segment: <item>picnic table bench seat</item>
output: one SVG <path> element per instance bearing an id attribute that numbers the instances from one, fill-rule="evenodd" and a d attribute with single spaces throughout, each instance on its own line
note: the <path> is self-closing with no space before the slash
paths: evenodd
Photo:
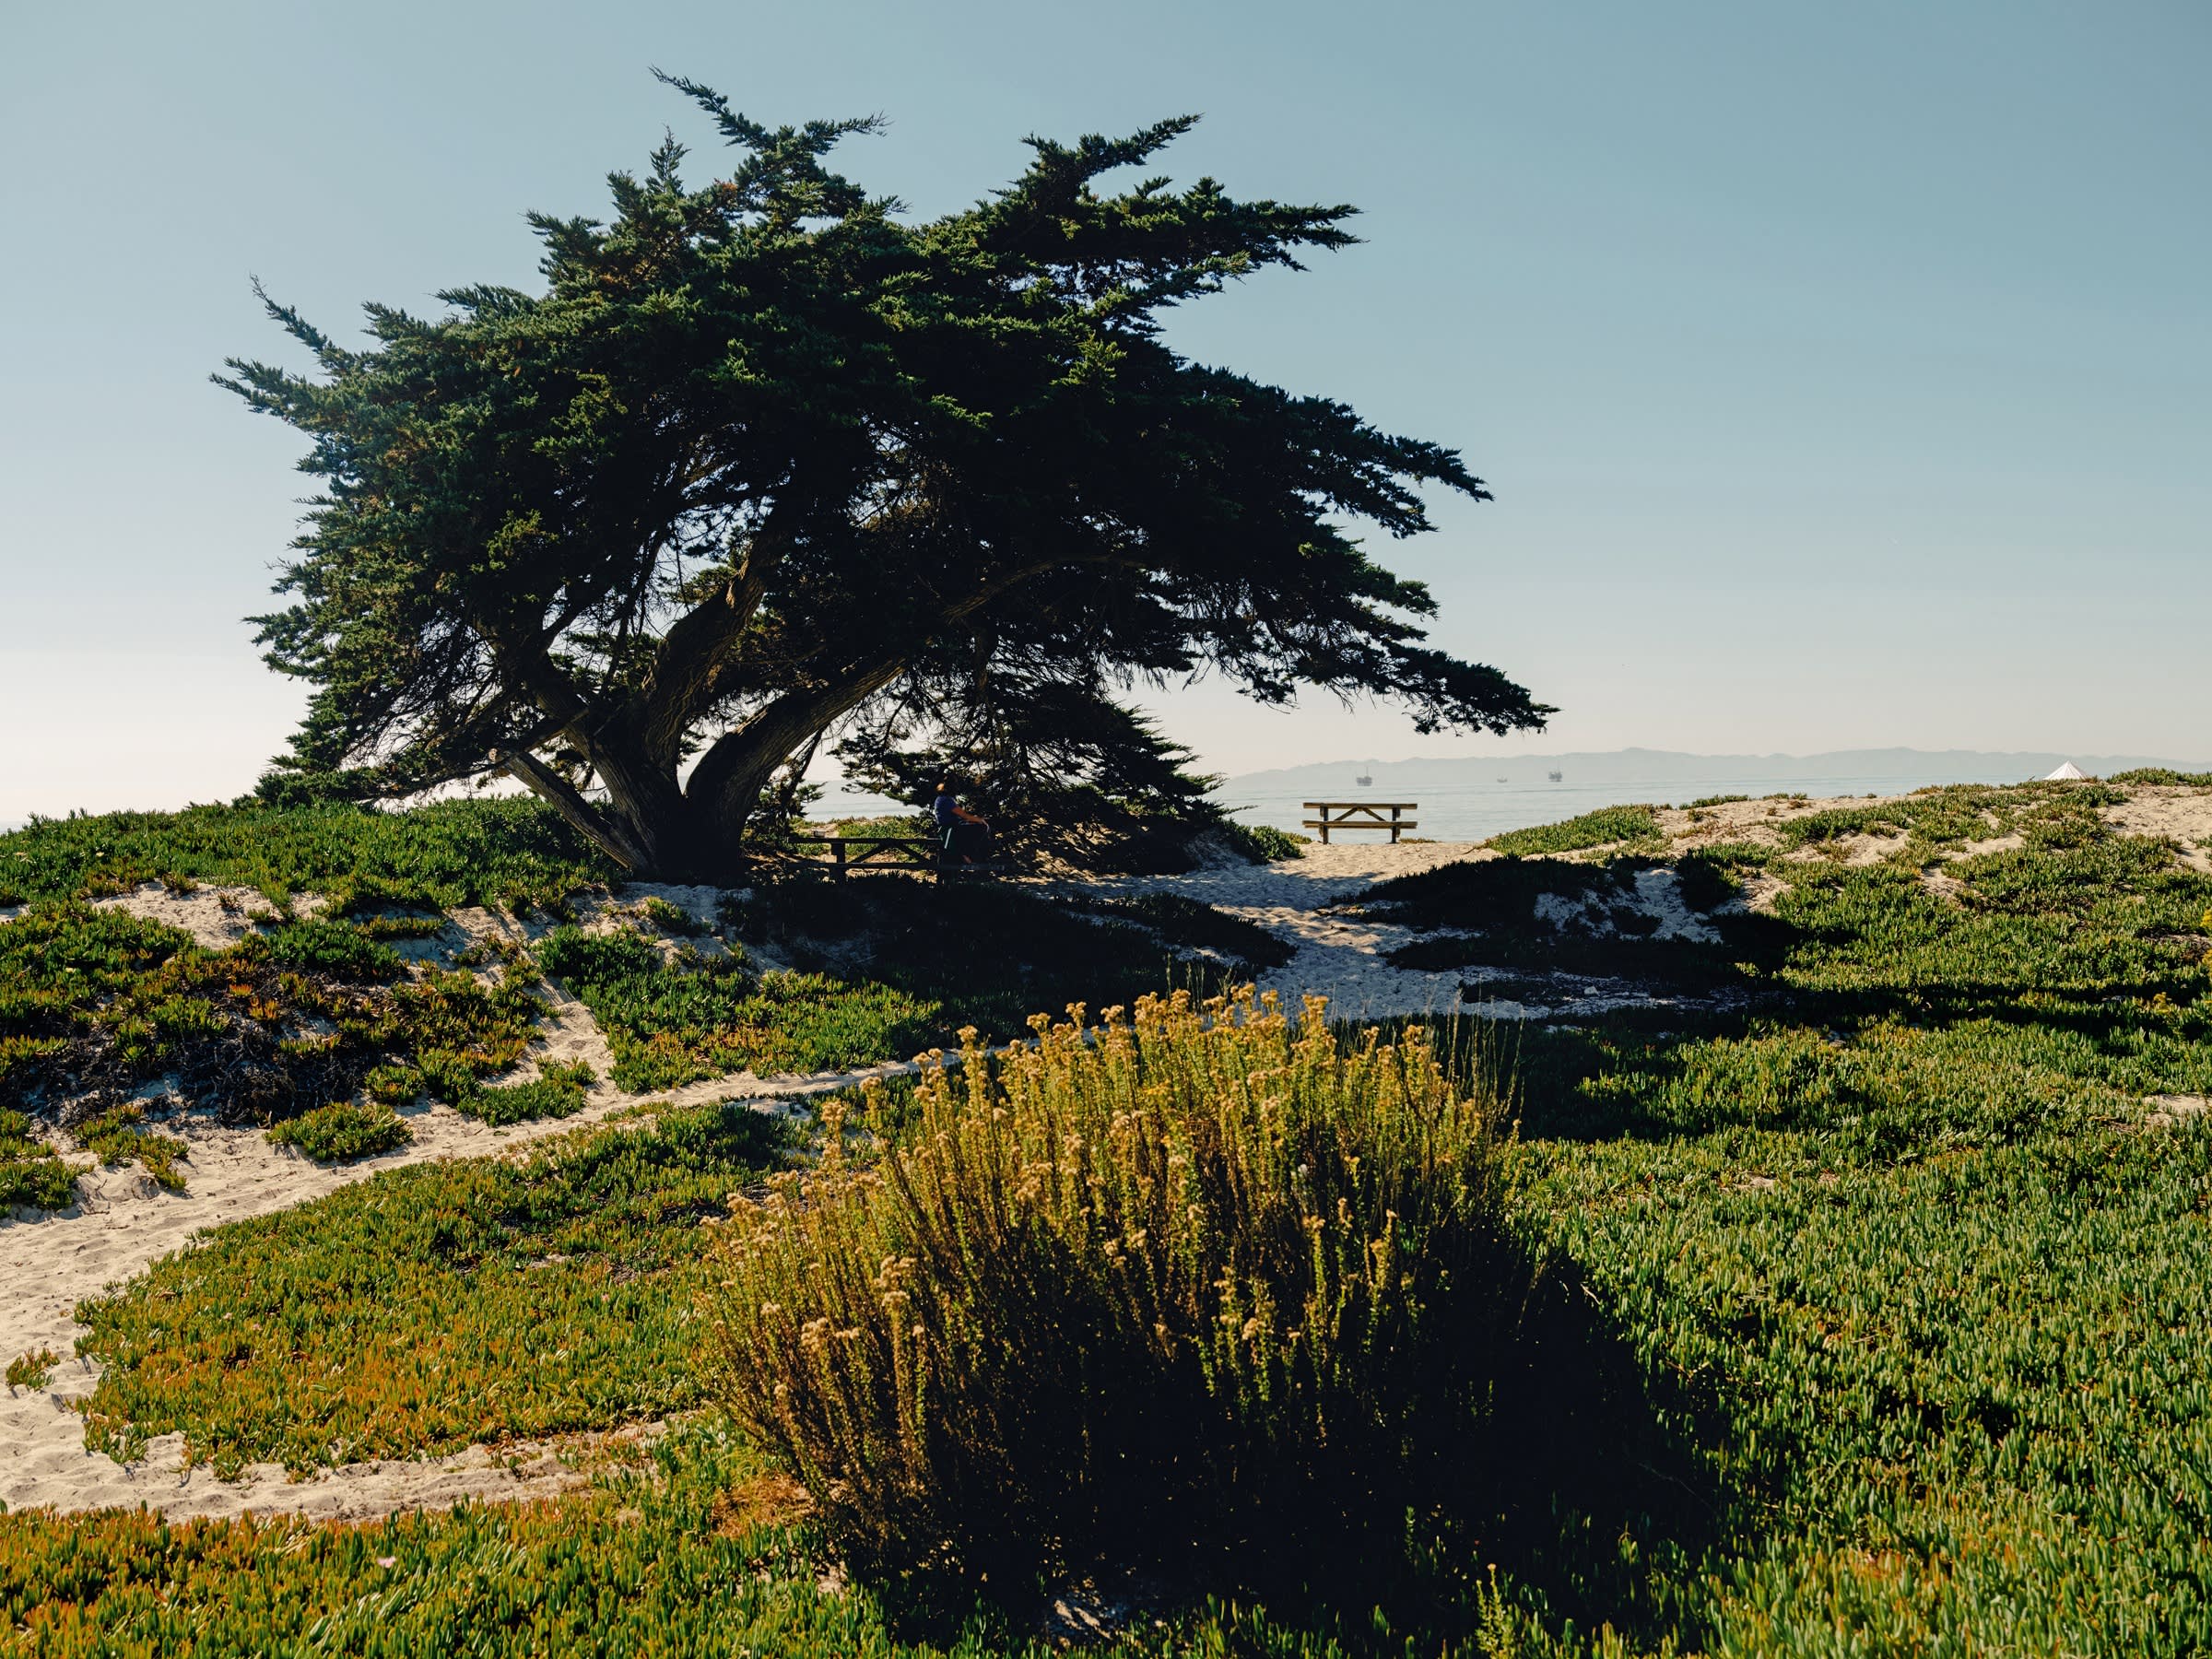
<path id="1" fill-rule="evenodd" d="M 1328 845 L 1332 830 L 1358 829 L 1387 830 L 1392 843 L 1398 843 L 1402 833 L 1418 828 L 1418 820 L 1403 816 L 1418 810 L 1418 803 L 1361 801 L 1303 802 L 1304 810 L 1320 814 L 1318 818 L 1303 819 L 1303 827 L 1316 830 L 1321 843 Z"/>
<path id="2" fill-rule="evenodd" d="M 935 836 L 879 834 L 842 836 L 809 836 L 798 838 L 806 842 L 830 847 L 836 877 L 841 880 L 851 869 L 863 868 L 884 870 L 914 869 L 939 876 L 991 872 L 1006 866 L 999 860 L 965 863 L 947 857 L 941 841 Z"/>

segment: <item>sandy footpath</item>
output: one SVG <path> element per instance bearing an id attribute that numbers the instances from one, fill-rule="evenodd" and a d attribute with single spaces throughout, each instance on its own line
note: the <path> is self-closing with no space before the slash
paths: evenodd
<path id="1" fill-rule="evenodd" d="M 602 1083 L 584 1110 L 570 1117 L 494 1127 L 440 1104 L 405 1113 L 415 1140 L 391 1152 L 336 1166 L 321 1166 L 249 1128 L 225 1128 L 201 1113 L 178 1113 L 159 1126 L 187 1142 L 186 1192 L 164 1193 L 132 1166 L 93 1170 L 79 1180 L 80 1203 L 59 1212 L 19 1211 L 0 1221 L 0 1361 L 44 1348 L 61 1357 L 46 1386 L 0 1392 L 0 1499 L 11 1511 L 42 1505 L 62 1511 L 144 1503 L 171 1517 L 280 1512 L 357 1518 L 461 1499 L 541 1495 L 582 1478 L 556 1448 L 472 1449 L 449 1458 L 357 1465 L 292 1484 L 276 1465 L 256 1466 L 241 1481 L 219 1482 L 205 1468 L 182 1472 L 181 1436 L 157 1438 L 143 1462 L 127 1466 L 85 1448 L 78 1403 L 98 1384 L 99 1365 L 76 1357 L 76 1303 L 143 1271 L 200 1230 L 311 1201 L 382 1171 L 440 1159 L 506 1156 L 641 1105 L 670 1106 L 742 1098 L 764 1111 L 782 1110 L 806 1097 L 908 1068 L 889 1065 L 854 1072 L 762 1079 L 746 1072 L 651 1096 L 628 1095 Z M 556 1002 L 540 1053 L 607 1061 L 604 1039 L 581 1004 Z"/>
<path id="2" fill-rule="evenodd" d="M 1260 865 L 1238 865 L 1171 876 L 1092 878 L 1081 883 L 1081 891 L 1110 898 L 1164 892 L 1197 900 L 1265 927 L 1299 948 L 1289 962 L 1263 975 L 1259 986 L 1282 993 L 1288 1006 L 1307 993 L 1329 997 L 1335 1016 L 1350 1018 L 1413 1013 L 1448 1013 L 1457 1005 L 1463 973 L 1406 972 L 1390 967 L 1381 956 L 1413 938 L 1412 930 L 1326 912 L 1324 909 L 1380 879 L 1411 874 L 1467 858 L 1491 856 L 1467 844 L 1433 842 L 1309 845 L 1301 858 Z"/>
<path id="3" fill-rule="evenodd" d="M 1621 986 L 1560 987 L 1558 1000 L 1541 1006 L 1489 996 L 1480 991 L 1485 970 L 1461 969 L 1435 972 L 1395 969 L 1384 958 L 1418 935 L 1411 929 L 1331 911 L 1331 907 L 1374 882 L 1462 861 L 1483 861 L 1498 855 L 1471 843 L 1408 842 L 1310 844 L 1301 858 L 1261 865 L 1238 865 L 1171 876 L 1095 878 L 1080 883 L 1080 891 L 1110 897 L 1167 892 L 1196 900 L 1258 924 L 1298 947 L 1290 961 L 1260 975 L 1259 988 L 1279 992 L 1288 1006 L 1308 994 L 1327 996 L 1335 1018 L 1352 1019 L 1460 1013 L 1489 1018 L 1578 1018 L 1630 1006 L 1668 1006 L 1672 999 Z M 1707 930 L 1683 905 L 1670 872 L 1650 872 L 1639 883 L 1637 902 L 1658 921 L 1660 936 L 1701 937 Z"/>

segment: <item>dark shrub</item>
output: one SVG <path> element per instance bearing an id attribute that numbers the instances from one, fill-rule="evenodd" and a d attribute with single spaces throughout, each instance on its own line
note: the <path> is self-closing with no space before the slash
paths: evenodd
<path id="1" fill-rule="evenodd" d="M 1236 1577 L 1272 1577 L 1402 1549 L 1407 1510 L 1429 1514 L 1469 1495 L 1501 1300 L 1515 1294 L 1515 1255 L 1504 1239 L 1493 1108 L 1455 1092 L 1418 1030 L 1395 1047 L 1371 1034 L 1344 1049 L 1316 1002 L 1295 1022 L 1266 999 L 1198 1012 L 1181 993 L 1091 1029 L 1033 1020 L 1041 1040 L 994 1058 L 971 1043 L 960 1077 L 934 1066 L 920 1080 L 913 1132 L 874 1159 L 848 1162 L 834 1107 L 822 1168 L 733 1216 L 717 1319 L 719 1390 L 740 1421 L 791 1462 L 839 1545 L 856 1563 L 904 1575 L 943 1571 L 1017 1594 L 1039 1575 L 1091 1564 L 1223 1560 Z"/>

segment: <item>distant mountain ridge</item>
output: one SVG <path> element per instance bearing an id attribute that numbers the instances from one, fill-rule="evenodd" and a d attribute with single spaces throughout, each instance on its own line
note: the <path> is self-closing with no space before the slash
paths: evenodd
<path id="1" fill-rule="evenodd" d="M 1673 783 L 1735 777 L 1786 782 L 1794 779 L 1921 777 L 1926 782 L 2016 782 L 2041 777 L 2066 760 L 2095 776 L 2147 767 L 2206 771 L 2206 763 L 2143 756 L 2087 755 L 2079 752 L 1924 750 L 1903 747 L 1839 750 L 1808 755 L 1709 755 L 1632 747 L 1612 751 L 1581 751 L 1545 755 L 1476 755 L 1390 760 L 1347 758 L 1238 774 L 1224 779 L 1222 790 L 1275 793 L 1303 788 L 1352 788 L 1358 776 L 1371 776 L 1375 792 L 1433 787 L 1461 787 L 1500 782 L 1521 784 L 1544 782 L 1555 771 L 1568 783 L 1584 784 Z"/>

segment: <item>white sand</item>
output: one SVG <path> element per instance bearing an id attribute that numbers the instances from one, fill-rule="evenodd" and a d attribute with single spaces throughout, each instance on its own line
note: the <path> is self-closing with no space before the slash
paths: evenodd
<path id="1" fill-rule="evenodd" d="M 1677 1000 L 1617 983 L 1576 985 L 1562 979 L 1544 1005 L 1482 996 L 1478 986 L 1490 973 L 1479 967 L 1432 972 L 1393 968 L 1384 956 L 1418 936 L 1414 930 L 1326 910 L 1373 882 L 1458 862 L 1488 860 L 1498 854 L 1468 843 L 1378 841 L 1307 846 L 1302 858 L 1262 865 L 1239 865 L 1169 876 L 1098 878 L 1081 883 L 1082 890 L 1111 897 L 1169 892 L 1195 899 L 1259 924 L 1299 947 L 1290 961 L 1260 976 L 1260 989 L 1277 991 L 1291 1006 L 1304 994 L 1325 995 L 1335 1017 L 1352 1019 L 1458 1013 L 1495 1018 L 1580 1018 L 1627 1006 L 1673 1006 Z M 1639 883 L 1633 902 L 1655 917 L 1665 936 L 1697 937 L 1710 931 L 1688 912 L 1670 872 L 1652 872 Z"/>
<path id="2" fill-rule="evenodd" d="M 2148 1128 L 2169 1128 L 2195 1122 L 2212 1113 L 2212 1096 L 2162 1094 L 2147 1097 L 2145 1103 L 2148 1110 L 2145 1122 Z"/>
<path id="3" fill-rule="evenodd" d="M 189 892 L 174 892 L 149 881 L 128 892 L 91 901 L 93 908 L 123 910 L 186 932 L 206 948 L 220 950 L 236 945 L 261 924 L 276 922 L 276 910 L 258 889 L 223 887 L 197 888 Z M 320 895 L 301 894 L 292 901 L 293 914 L 304 917 L 314 916 L 327 905 Z"/>
<path id="4" fill-rule="evenodd" d="M 2102 809 L 2101 816 L 2123 834 L 2171 837 L 2184 849 L 2184 858 L 2194 869 L 2212 875 L 2212 789 L 2167 785 L 2135 787 L 2126 802 Z"/>
<path id="5" fill-rule="evenodd" d="M 285 1513 L 323 1521 L 367 1521 L 402 1511 L 450 1507 L 464 1500 L 505 1501 L 548 1497 L 589 1482 L 589 1468 L 611 1441 L 642 1441 L 658 1430 L 660 1424 L 637 1425 L 610 1436 L 579 1436 L 544 1441 L 517 1441 L 492 1448 L 475 1446 L 447 1457 L 419 1460 L 374 1460 L 341 1465 L 294 1482 L 278 1463 L 253 1464 L 232 1480 L 218 1479 L 207 1466 L 184 1467 L 182 1433 L 149 1441 L 144 1459 L 127 1465 L 61 1442 L 81 1435 L 81 1422 L 59 1394 L 41 1394 L 56 1420 L 55 1432 L 28 1453 L 23 1478 L 63 1494 L 27 1498 L 12 1509 L 45 1506 L 63 1513 L 144 1507 L 172 1520 Z"/>
<path id="6" fill-rule="evenodd" d="M 1391 968 L 1381 957 L 1416 936 L 1407 928 L 1380 924 L 1323 910 L 1380 878 L 1406 875 L 1471 857 L 1492 856 L 1464 843 L 1379 842 L 1309 846 L 1303 858 L 1262 865 L 1238 865 L 1171 876 L 1093 878 L 1080 883 L 1082 890 L 1111 898 L 1166 892 L 1198 900 L 1265 927 L 1299 947 L 1290 962 L 1262 976 L 1261 988 L 1279 991 L 1291 1006 L 1302 994 L 1325 995 L 1342 1018 L 1427 1012 L 1447 1013 L 1458 1004 L 1462 973 L 1413 973 Z"/>

